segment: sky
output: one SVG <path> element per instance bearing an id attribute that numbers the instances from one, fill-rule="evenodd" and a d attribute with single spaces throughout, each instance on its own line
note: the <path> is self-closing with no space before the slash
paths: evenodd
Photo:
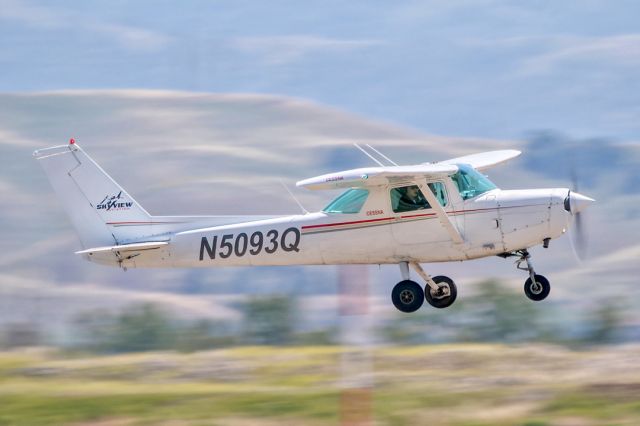
<path id="1" fill-rule="evenodd" d="M 624 142 L 640 141 L 640 3 L 632 1 L 541 1 L 519 2 L 495 0 L 407 1 L 184 1 L 67 1 L 51 2 L 0 0 L 0 91 L 9 93 L 76 89 L 137 88 L 226 93 L 266 93 L 304 98 L 371 118 L 407 126 L 430 134 L 508 139 L 525 138 L 528 132 L 550 128 L 578 138 L 605 137 Z"/>

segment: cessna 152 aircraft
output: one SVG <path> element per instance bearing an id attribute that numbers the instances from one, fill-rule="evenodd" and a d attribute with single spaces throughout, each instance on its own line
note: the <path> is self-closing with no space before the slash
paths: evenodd
<path id="1" fill-rule="evenodd" d="M 69 144 L 35 151 L 34 156 L 42 165 L 79 235 L 84 250 L 75 252 L 91 262 L 122 267 L 207 267 L 230 266 L 360 264 L 399 264 L 402 279 L 392 290 L 392 302 L 401 312 L 413 312 L 420 308 L 425 300 L 436 308 L 446 308 L 456 300 L 457 290 L 454 281 L 445 276 L 431 277 L 419 264 L 431 262 L 459 261 L 490 256 L 517 257 L 517 267 L 529 273 L 524 288 L 526 296 L 535 301 L 545 300 L 550 290 L 548 279 L 535 273 L 527 248 L 541 244 L 546 248 L 551 240 L 565 233 L 572 220 L 594 200 L 566 188 L 515 190 L 501 190 L 480 172 L 520 155 L 520 151 L 510 150 L 486 152 L 434 163 L 400 166 L 369 145 L 370 152 L 358 147 L 379 165 L 327 174 L 296 182 L 297 186 L 313 190 L 344 189 L 345 191 L 320 212 L 283 216 L 152 216 L 98 166 L 72 139 Z M 410 279 L 410 267 L 425 281 L 425 289 Z"/>

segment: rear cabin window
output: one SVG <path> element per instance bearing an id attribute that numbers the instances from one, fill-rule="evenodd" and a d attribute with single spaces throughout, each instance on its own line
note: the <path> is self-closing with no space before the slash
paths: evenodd
<path id="1" fill-rule="evenodd" d="M 349 189 L 335 199 L 322 210 L 326 213 L 337 213 L 354 214 L 359 213 L 369 194 L 369 191 L 364 189 Z"/>

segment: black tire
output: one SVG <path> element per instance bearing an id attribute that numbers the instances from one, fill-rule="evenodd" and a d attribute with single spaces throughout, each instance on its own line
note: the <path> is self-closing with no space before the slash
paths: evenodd
<path id="1" fill-rule="evenodd" d="M 421 307 L 424 301 L 424 292 L 420 285 L 413 281 L 409 280 L 404 280 L 395 285 L 392 291 L 392 301 L 395 307 L 402 312 L 409 313 L 416 311 Z"/>
<path id="2" fill-rule="evenodd" d="M 457 297 L 457 288 L 453 280 L 445 276 L 437 276 L 432 279 L 442 290 L 443 294 L 433 294 L 431 288 L 426 284 L 424 291 L 426 301 L 432 306 L 440 309 L 449 307 L 454 303 Z M 446 294 L 446 288 L 448 288 L 448 294 Z"/>
<path id="3" fill-rule="evenodd" d="M 535 274 L 536 283 L 532 284 L 531 278 L 527 279 L 524 285 L 524 291 L 526 296 L 530 299 L 534 301 L 540 301 L 545 299 L 549 295 L 551 287 L 549 282 L 544 276 Z"/>

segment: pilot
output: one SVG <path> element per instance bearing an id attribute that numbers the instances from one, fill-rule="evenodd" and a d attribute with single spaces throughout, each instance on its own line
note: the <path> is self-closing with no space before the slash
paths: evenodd
<path id="1" fill-rule="evenodd" d="M 429 203 L 423 198 L 422 194 L 417 185 L 406 187 L 404 193 L 400 199 L 398 203 L 396 211 L 400 212 L 417 210 L 422 209 L 430 208 Z"/>

